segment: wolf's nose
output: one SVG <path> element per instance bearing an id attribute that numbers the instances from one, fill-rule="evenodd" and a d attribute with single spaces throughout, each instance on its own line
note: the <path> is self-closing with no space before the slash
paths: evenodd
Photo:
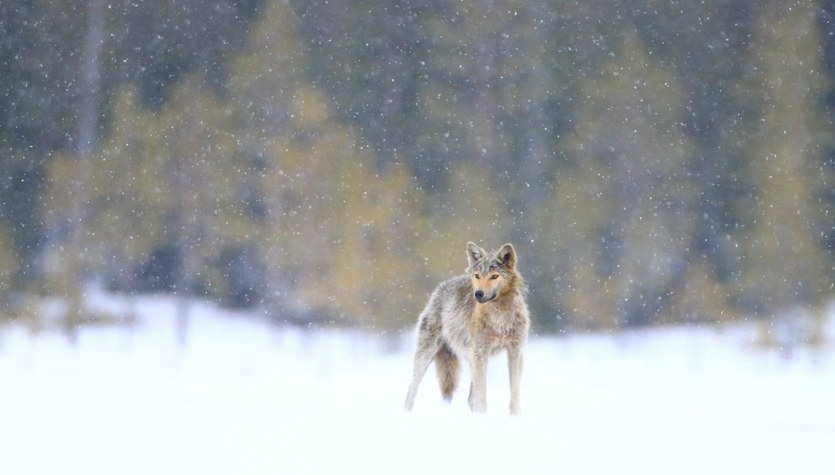
<path id="1" fill-rule="evenodd" d="M 484 294 L 485 293 L 481 290 L 477 290 L 474 294 L 475 298 L 480 300 L 481 299 L 483 298 Z"/>

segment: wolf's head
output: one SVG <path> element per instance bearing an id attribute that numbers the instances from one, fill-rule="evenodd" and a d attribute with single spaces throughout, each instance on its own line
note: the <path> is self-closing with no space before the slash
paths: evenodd
<path id="1" fill-rule="evenodd" d="M 470 277 L 474 291 L 474 298 L 480 303 L 488 303 L 504 293 L 517 288 L 521 280 L 516 268 L 516 253 L 514 247 L 510 244 L 505 244 L 496 252 L 488 252 L 471 242 L 467 243 L 467 252 L 469 267 L 467 271 Z"/>

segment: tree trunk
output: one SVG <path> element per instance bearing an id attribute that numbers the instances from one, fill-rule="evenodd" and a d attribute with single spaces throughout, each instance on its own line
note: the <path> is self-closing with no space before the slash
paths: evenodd
<path id="1" fill-rule="evenodd" d="M 97 137 L 98 111 L 98 101 L 101 79 L 103 38 L 104 34 L 104 0 L 90 0 L 88 4 L 87 28 L 83 41 L 79 68 L 80 80 L 80 97 L 76 151 L 79 160 L 86 160 L 95 149 Z M 64 324 L 66 333 L 71 340 L 75 341 L 78 327 L 83 321 L 85 309 L 83 283 L 85 259 L 84 254 L 84 236 L 90 210 L 88 196 L 88 177 L 82 175 L 74 184 L 76 201 L 69 215 L 67 244 L 64 259 L 66 265 L 64 279 L 68 306 Z"/>
<path id="2" fill-rule="evenodd" d="M 104 0 L 89 0 L 88 9 L 87 28 L 82 46 L 80 74 L 81 95 L 78 119 L 77 153 L 81 156 L 89 155 L 94 149 L 97 141 L 98 109 L 98 101 L 101 84 L 102 68 L 102 54 L 104 34 Z"/>

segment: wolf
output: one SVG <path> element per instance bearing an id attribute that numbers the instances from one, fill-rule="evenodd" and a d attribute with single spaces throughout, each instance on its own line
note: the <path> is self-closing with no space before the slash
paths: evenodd
<path id="1" fill-rule="evenodd" d="M 507 352 L 510 386 L 510 414 L 517 415 L 520 409 L 520 384 L 523 365 L 523 347 L 527 339 L 530 325 L 529 311 L 525 300 L 526 288 L 522 276 L 516 269 L 517 255 L 512 244 L 505 244 L 498 251 L 488 252 L 469 241 L 467 247 L 468 266 L 466 273 L 439 284 L 430 297 L 427 305 L 418 318 L 417 348 L 415 353 L 412 379 L 408 389 L 404 409 L 409 412 L 413 407 L 418 387 L 429 365 L 434 360 L 444 400 L 450 401 L 457 385 L 461 359 L 467 360 L 471 370 L 471 382 L 468 402 L 472 412 L 481 413 L 486 412 L 486 372 L 488 358 L 502 350 Z"/>

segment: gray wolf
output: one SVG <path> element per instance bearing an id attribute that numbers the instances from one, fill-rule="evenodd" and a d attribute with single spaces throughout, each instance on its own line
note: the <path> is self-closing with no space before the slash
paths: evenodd
<path id="1" fill-rule="evenodd" d="M 472 412 L 486 412 L 486 373 L 488 358 L 504 349 L 507 353 L 510 382 L 510 414 L 519 414 L 519 395 L 523 359 L 522 350 L 528 334 L 530 323 L 529 312 L 525 299 L 526 289 L 522 277 L 516 269 L 517 255 L 512 244 L 505 244 L 496 252 L 487 252 L 470 241 L 467 245 L 468 268 L 465 275 L 457 276 L 438 285 L 418 319 L 418 334 L 412 379 L 405 402 L 405 411 L 411 411 L 418 387 L 430 363 L 434 360 L 444 400 L 450 401 L 457 385 L 461 358 L 469 362 L 472 378 L 468 401 Z"/>

